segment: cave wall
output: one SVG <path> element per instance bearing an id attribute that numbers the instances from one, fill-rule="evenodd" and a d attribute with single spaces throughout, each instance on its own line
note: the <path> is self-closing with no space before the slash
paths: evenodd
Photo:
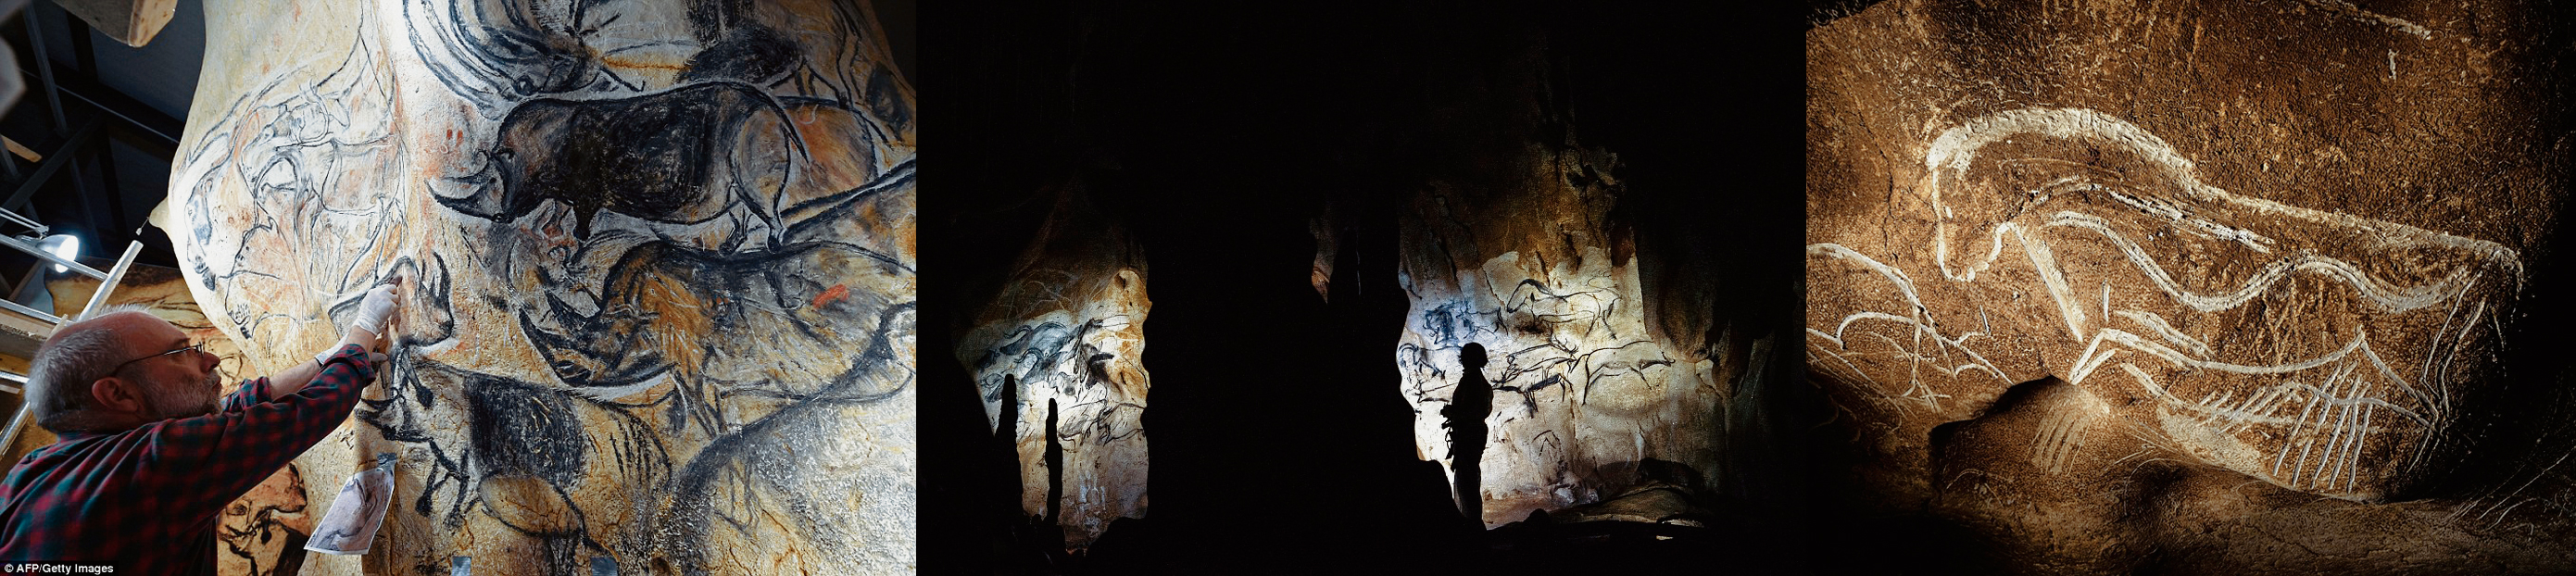
<path id="1" fill-rule="evenodd" d="M 1925 514 L 1969 529 L 1976 552 L 2031 571 L 2537 571 L 2564 570 L 2567 485 L 2546 463 L 2565 454 L 2564 441 L 2513 428 L 2566 410 L 2507 383 L 2562 376 L 2532 365 L 2515 372 L 2515 342 L 2549 338 L 2528 323 L 2569 181 L 2562 53 L 2540 48 L 2566 28 L 2537 5 L 2398 2 L 1980 4 L 1891 0 L 1824 23 L 1808 32 L 1807 354 L 1810 379 L 1828 394 L 1849 437 L 1860 494 L 1878 513 Z"/>
<path id="2" fill-rule="evenodd" d="M 1143 247 L 1116 220 L 1100 212 L 1077 187 L 1059 188 L 1044 223 L 1013 263 L 1001 289 L 973 315 L 973 327 L 962 336 L 955 356 L 972 374 L 986 409 L 987 428 L 1011 440 L 1019 459 L 1020 511 L 1043 519 L 1052 511 L 1070 549 L 1084 548 L 1119 517 L 1145 517 L 1147 506 L 1147 435 L 1141 426 L 1151 380 L 1143 364 L 1145 322 L 1150 309 Z M 1048 428 L 1050 404 L 1054 411 L 1054 428 Z M 1051 444 L 1059 459 L 1048 459 Z"/>
<path id="3" fill-rule="evenodd" d="M 390 0 L 360 3 L 210 2 L 207 62 L 158 226 L 170 231 L 191 289 L 219 330 L 242 344 L 244 373 L 272 374 L 331 344 L 367 286 L 397 275 L 409 286 L 390 369 L 348 424 L 296 463 L 319 484 L 333 484 L 382 452 L 397 454 L 396 502 L 370 555 L 312 561 L 316 574 L 445 572 L 462 556 L 480 573 L 564 573 L 614 565 L 624 571 L 860 573 L 913 566 L 913 137 L 911 87 L 888 63 L 880 28 L 862 2 L 534 4 Z M 328 509 L 333 492 L 313 491 L 310 506 Z"/>
<path id="4" fill-rule="evenodd" d="M 1482 371 L 1495 390 L 1482 464 L 1485 524 L 1495 526 L 1522 519 L 1534 510 L 1552 510 L 1616 497 L 1638 479 L 1638 465 L 1650 458 L 1682 463 L 1704 474 L 1716 468 L 1719 400 L 1728 391 L 1717 359 L 1703 349 L 1685 348 L 1649 327 L 1635 259 L 1613 257 L 1614 246 L 1627 239 L 1587 215 L 1578 192 L 1551 170 L 1532 175 L 1531 186 L 1490 205 L 1462 207 L 1456 196 L 1425 196 L 1404 219 L 1404 277 L 1413 302 L 1396 355 L 1406 397 L 1416 408 L 1415 433 L 1418 454 L 1455 474 L 1443 413 L 1463 373 L 1458 355 L 1467 343 L 1481 343 L 1490 359 Z M 1578 150 L 1550 150 L 1531 157 L 1575 156 Z M 1569 218 L 1529 218 L 1529 214 L 1575 214 Z M 1554 168 L 1554 162 L 1534 161 L 1523 166 Z"/>
<path id="5" fill-rule="evenodd" d="M 1752 359 L 1770 356 L 1768 340 L 1748 329 L 1742 339 L 1764 343 L 1748 347 L 1712 343 L 1714 302 L 1702 297 L 1667 298 L 1641 281 L 1636 223 L 1618 208 L 1627 188 L 1617 175 L 1617 151 L 1580 143 L 1580 128 L 1561 107 L 1562 78 L 1553 76 L 1543 35 L 1528 35 L 1515 48 L 1461 58 L 1472 65 L 1432 83 L 1458 103 L 1429 115 L 1433 133 L 1456 139 L 1424 163 L 1422 190 L 1398 211 L 1402 256 L 1399 279 L 1412 302 L 1395 354 L 1404 398 L 1413 406 L 1416 455 L 1456 474 L 1443 409 L 1451 400 L 1463 374 L 1459 356 L 1466 343 L 1482 344 L 1490 360 L 1482 371 L 1494 389 L 1481 465 L 1484 524 L 1490 527 L 1524 519 L 1533 512 L 1611 500 L 1643 484 L 1649 459 L 1687 466 L 1682 484 L 1705 495 L 1720 462 L 1721 404 Z"/>

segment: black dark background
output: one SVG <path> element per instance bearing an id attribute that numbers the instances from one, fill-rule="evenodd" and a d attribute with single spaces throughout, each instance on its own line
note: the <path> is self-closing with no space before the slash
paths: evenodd
<path id="1" fill-rule="evenodd" d="M 1452 512 L 1436 465 L 1417 460 L 1392 358 L 1406 303 L 1393 278 L 1395 212 L 1484 107 L 1508 98 L 1481 92 L 1476 76 L 1537 41 L 1545 46 L 1551 94 L 1583 144 L 1617 152 L 1628 191 L 1615 213 L 1663 258 L 1647 274 L 1716 291 L 1722 320 L 1774 329 L 1784 347 L 1796 342 L 1802 221 L 1802 6 L 1722 11 L 1649 3 L 1612 5 L 1279 3 L 1211 6 L 1078 0 L 997 6 L 934 6 L 922 12 L 922 65 L 915 84 L 932 157 L 921 164 L 920 560 L 924 573 L 1021 573 L 1046 569 L 1017 510 L 1013 453 L 986 428 L 969 375 L 954 359 L 954 340 L 1045 216 L 1055 189 L 1076 185 L 1139 237 L 1149 261 L 1145 364 L 1154 379 L 1144 423 L 1151 451 L 1148 517 L 1114 525 L 1078 564 L 1095 573 L 1431 573 L 1684 568 L 1694 573 L 1777 570 L 1808 527 L 1793 518 L 1807 471 L 1789 450 L 1746 450 L 1721 484 L 1724 540 L 1685 538 L 1678 544 L 1493 554 Z M 1306 224 L 1329 201 L 1354 224 L 1329 306 L 1306 281 L 1314 249 Z M 1802 384 L 1765 397 L 1794 402 Z M 1792 383 L 1802 369 L 1774 369 Z"/>

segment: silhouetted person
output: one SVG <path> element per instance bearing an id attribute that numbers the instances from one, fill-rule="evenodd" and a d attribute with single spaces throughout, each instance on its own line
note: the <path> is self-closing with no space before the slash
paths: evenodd
<path id="1" fill-rule="evenodd" d="M 1480 370 L 1487 362 L 1485 350 L 1479 343 L 1469 343 L 1462 349 L 1460 360 L 1464 370 L 1450 403 L 1442 411 L 1448 420 L 1458 505 L 1463 516 L 1482 527 L 1480 482 L 1481 478 L 1480 462 L 1487 434 L 1485 420 L 1492 410 L 1492 389 Z"/>
<path id="2" fill-rule="evenodd" d="M 1062 448 L 1057 435 L 1058 418 L 1056 401 L 1052 397 L 1049 401 L 1045 432 L 1046 444 L 1044 459 L 1049 472 L 1048 498 L 1045 521 L 1048 525 L 1058 525 L 1063 486 L 1062 472 L 1063 458 Z"/>

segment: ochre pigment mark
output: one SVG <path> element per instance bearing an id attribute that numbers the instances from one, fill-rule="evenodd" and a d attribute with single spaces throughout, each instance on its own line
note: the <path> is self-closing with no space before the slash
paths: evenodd
<path id="1" fill-rule="evenodd" d="M 846 285 L 836 284 L 816 296 L 813 301 L 813 308 L 820 309 L 833 302 L 844 300 L 848 298 L 849 292 Z"/>

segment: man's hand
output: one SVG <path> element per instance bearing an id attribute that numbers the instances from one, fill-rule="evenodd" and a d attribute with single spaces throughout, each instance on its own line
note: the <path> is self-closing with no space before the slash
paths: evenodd
<path id="1" fill-rule="evenodd" d="M 344 334 L 340 344 L 358 344 L 370 351 L 382 351 L 387 343 L 388 329 L 395 318 L 400 298 L 400 278 L 396 277 L 372 288 L 362 300 L 348 330 Z"/>
<path id="2" fill-rule="evenodd" d="M 376 375 L 384 375 L 384 349 L 387 334 L 394 334 L 394 313 L 402 302 L 402 278 L 393 278 L 366 290 L 366 298 L 358 302 L 358 316 L 348 322 L 348 332 L 340 332 L 340 342 L 314 356 L 314 363 L 300 365 L 268 378 L 268 399 L 282 399 L 288 393 L 295 393 L 314 381 L 314 375 L 322 375 L 322 366 L 345 345 L 359 345 L 366 348 L 366 360 L 376 367 Z"/>
<path id="3" fill-rule="evenodd" d="M 358 344 L 368 351 L 366 357 L 371 364 L 378 367 L 378 375 L 383 375 L 382 367 L 387 358 L 382 352 L 399 307 L 400 297 L 400 284 L 398 276 L 372 288 L 360 303 L 356 315 L 338 343 L 316 355 L 312 364 L 302 364 L 270 377 L 269 400 L 292 394 L 301 389 L 319 374 L 323 364 L 341 348 L 350 344 Z"/>

